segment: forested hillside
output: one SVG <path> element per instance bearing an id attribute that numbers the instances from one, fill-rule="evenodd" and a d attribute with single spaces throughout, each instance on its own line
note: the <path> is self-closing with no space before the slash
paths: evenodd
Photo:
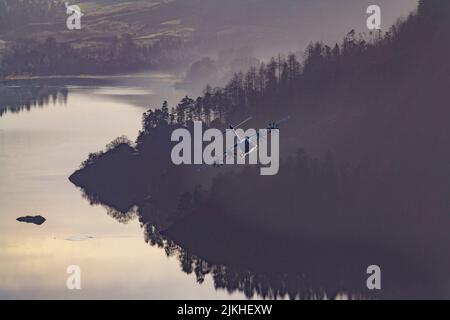
<path id="1" fill-rule="evenodd" d="M 17 28 L 22 28 L 29 24 L 48 23 L 63 19 L 65 16 L 65 6 L 63 0 L 0 0 L 0 35 Z"/>
<path id="2" fill-rule="evenodd" d="M 264 288 L 271 274 L 302 274 L 320 292 L 310 291 L 299 294 L 323 296 L 321 280 L 332 274 L 327 295 L 346 289 L 355 278 L 355 270 L 375 259 L 387 267 L 390 286 L 409 287 L 414 296 L 441 295 L 434 275 L 446 275 L 450 266 L 448 255 L 450 213 L 450 154 L 448 146 L 450 141 L 449 117 L 450 55 L 450 2 L 443 0 L 421 0 L 417 11 L 385 33 L 366 38 L 351 31 L 339 45 L 311 44 L 303 56 L 275 57 L 267 64 L 236 75 L 224 88 L 206 88 L 204 95 L 194 99 L 186 97 L 173 108 L 165 103 L 161 108 L 144 113 L 143 128 L 135 144 L 122 139 L 117 140 L 104 152 L 92 154 L 69 179 L 82 188 L 90 202 L 107 205 L 109 214 L 123 222 L 130 212 L 138 215 L 150 243 L 164 248 L 169 255 L 177 252 L 183 271 L 195 273 L 199 282 L 203 281 L 205 273 L 211 272 L 216 286 L 245 291 L 248 296 L 260 290 L 271 296 Z M 253 127 L 288 114 L 292 120 L 282 126 L 280 133 L 282 163 L 277 176 L 260 176 L 257 167 L 173 166 L 170 161 L 170 132 L 181 125 L 192 130 L 192 120 L 201 120 L 213 127 L 224 128 L 226 124 L 249 116 L 254 115 Z M 286 291 L 284 279 L 270 279 L 276 282 L 275 290 Z M 401 278 L 410 272 L 422 275 L 414 284 L 408 281 L 413 275 Z M 285 255 L 295 255 L 294 264 Z"/>
<path id="3" fill-rule="evenodd" d="M 396 24 L 387 32 L 366 36 L 350 31 L 341 44 L 327 45 L 320 42 L 311 44 L 302 56 L 291 55 L 272 58 L 270 62 L 235 75 L 228 85 L 222 88 L 207 87 L 204 95 L 196 99 L 183 99 L 173 110 L 173 119 L 182 124 L 194 119 L 210 122 L 214 119 L 219 119 L 224 123 L 237 121 L 251 115 L 256 118 L 256 125 L 287 114 L 292 115 L 297 126 L 289 126 L 283 133 L 283 141 L 288 141 L 287 146 L 303 146 L 317 155 L 332 151 L 349 160 L 354 156 L 384 157 L 392 160 L 399 147 L 403 155 L 414 152 L 414 143 L 430 149 L 436 142 L 444 146 L 448 135 L 447 126 L 439 121 L 447 116 L 446 108 L 449 62 L 447 57 L 450 52 L 448 38 L 448 3 L 440 0 L 420 2 L 418 13 L 410 15 L 404 22 Z M 149 113 L 147 122 L 153 126 L 169 120 L 156 110 Z M 440 148 L 443 153 L 447 148 Z"/>
<path id="4" fill-rule="evenodd" d="M 191 63 L 207 56 L 215 57 L 220 51 L 248 47 L 255 49 L 256 58 L 265 58 L 278 52 L 304 50 L 309 41 L 316 39 L 335 40 L 341 38 L 352 26 L 359 30 L 365 28 L 366 10 L 370 0 L 347 0 L 338 2 L 329 0 L 317 1 L 270 1 L 240 0 L 234 1 L 208 0 L 178 0 L 166 1 L 144 0 L 135 1 L 105 0 L 75 2 L 81 7 L 83 15 L 80 30 L 67 30 L 65 1 L 55 0 L 1 0 L 0 5 L 0 41 L 6 41 L 6 52 L 0 49 L 0 76 L 10 76 L 113 73 L 143 69 L 171 69 L 175 67 L 186 67 Z M 414 6 L 415 0 L 398 0 L 394 2 L 383 0 L 379 3 L 384 7 L 383 23 L 385 27 L 399 16 L 406 15 Z M 123 44 L 130 45 L 128 62 L 120 51 Z M 46 45 L 55 42 L 54 47 Z M 6 56 L 2 63 L 2 55 Z"/>

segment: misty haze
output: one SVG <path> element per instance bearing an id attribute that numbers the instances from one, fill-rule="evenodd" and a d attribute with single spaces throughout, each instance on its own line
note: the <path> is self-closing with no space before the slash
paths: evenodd
<path id="1" fill-rule="evenodd" d="M 450 73 L 450 1 L 440 0 L 380 0 L 381 30 L 367 29 L 368 9 L 373 1 L 349 0 L 224 0 L 123 1 L 119 0 L 68 1 L 81 9 L 80 29 L 68 30 L 66 1 L 35 0 L 31 1 L 0 0 L 0 299 L 393 299 L 450 299 L 449 255 L 450 227 L 450 129 L 448 125 Z M 214 164 L 175 165 L 170 154 L 177 142 L 170 140 L 174 130 L 181 129 L 193 134 L 195 121 L 202 121 L 204 130 L 266 129 L 279 135 L 279 171 L 273 176 L 260 175 L 260 165 L 219 165 L 231 155 L 249 157 L 261 135 L 237 137 L 235 146 L 216 155 Z M 82 290 L 69 290 L 66 284 L 68 266 L 82 269 Z M 368 287 L 368 267 L 375 265 L 381 269 L 382 289 Z M 201 151 L 209 143 L 200 139 Z"/>

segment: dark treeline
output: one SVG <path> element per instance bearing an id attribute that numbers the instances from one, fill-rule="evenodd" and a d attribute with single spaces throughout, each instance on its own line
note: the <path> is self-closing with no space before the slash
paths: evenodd
<path id="1" fill-rule="evenodd" d="M 400 161 L 412 166 L 441 170 L 447 158 L 450 162 L 450 153 L 446 147 L 450 141 L 450 129 L 443 119 L 448 118 L 446 88 L 450 83 L 448 75 L 448 57 L 450 53 L 450 43 L 444 39 L 448 37 L 450 9 L 449 1 L 429 0 L 419 2 L 418 11 L 392 27 L 389 32 L 366 35 L 349 32 L 342 43 L 330 47 L 321 43 L 310 44 L 302 58 L 292 54 L 285 58 L 281 55 L 258 67 L 253 67 L 246 73 L 237 73 L 226 86 L 214 88 L 207 86 L 203 95 L 195 99 L 187 96 L 174 107 L 165 105 L 165 113 L 160 109 L 149 110 L 145 116 L 143 134 L 149 133 L 150 129 L 164 123 L 186 125 L 195 120 L 203 120 L 207 125 L 218 126 L 228 123 L 237 123 L 251 115 L 256 126 L 290 115 L 293 120 L 282 130 L 281 149 L 286 156 L 300 146 L 315 156 L 322 156 L 330 150 L 338 161 L 357 162 L 364 158 L 374 158 L 374 163 L 389 167 Z M 423 150 L 418 156 L 417 150 Z"/>
<path id="2" fill-rule="evenodd" d="M 53 21 L 64 18 L 66 10 L 65 6 L 65 2 L 69 2 L 71 1 L 55 0 L 0 0 L 0 29 L 2 32 L 6 32 L 18 27 L 22 27 L 26 24 L 31 23 L 39 23 Z"/>
<path id="3" fill-rule="evenodd" d="M 383 158 L 380 166 L 379 159 L 350 157 L 345 162 L 336 160 L 329 154 L 322 163 L 316 160 L 295 158 L 284 156 L 285 162 L 277 176 L 261 178 L 257 173 L 248 174 L 250 169 L 235 177 L 232 173 L 214 188 L 224 189 L 224 198 L 237 199 L 245 210 L 233 207 L 229 208 L 229 215 L 238 212 L 239 217 L 262 222 L 268 218 L 267 225 L 276 225 L 275 220 L 281 221 L 281 227 L 303 228 L 300 222 L 290 224 L 280 217 L 301 212 L 313 215 L 311 225 L 335 226 L 326 221 L 335 221 L 338 210 L 346 214 L 343 223 L 350 221 L 356 225 L 361 222 L 372 231 L 379 222 L 360 217 L 371 217 L 383 221 L 390 217 L 397 220 L 386 232 L 393 232 L 403 222 L 402 213 L 409 212 L 413 217 L 432 202 L 432 191 L 436 196 L 448 191 L 446 180 L 449 170 L 447 159 L 448 124 L 442 124 L 448 100 L 441 100 L 445 92 L 439 89 L 446 82 L 429 84 L 430 80 L 449 78 L 442 66 L 448 65 L 449 43 L 442 38 L 448 31 L 449 2 L 438 0 L 420 1 L 419 10 L 378 40 L 370 42 L 357 38 L 351 31 L 341 46 L 336 46 L 334 50 L 320 44 L 311 45 L 307 50 L 302 65 L 293 54 L 286 59 L 274 59 L 267 65 L 262 65 L 258 74 L 254 68 L 245 75 L 237 75 L 226 88 L 206 89 L 205 95 L 194 100 L 186 96 L 175 108 L 170 109 L 166 101 L 160 109 L 150 110 L 143 115 L 143 127 L 133 147 L 120 139 L 115 148 L 111 148 L 105 153 L 93 153 L 73 176 L 75 183 L 84 187 L 90 183 L 102 190 L 101 185 L 110 186 L 116 181 L 123 193 L 144 193 L 166 197 L 158 191 L 162 172 L 175 178 L 177 191 L 213 175 L 214 169 L 197 172 L 188 168 L 174 170 L 170 165 L 170 133 L 178 126 L 192 127 L 192 120 L 203 120 L 211 126 L 219 126 L 238 112 L 240 117 L 258 107 L 257 115 L 283 113 L 287 110 L 312 108 L 297 103 L 315 96 L 316 106 L 329 101 L 320 99 L 325 91 L 330 96 L 343 84 L 348 102 L 361 95 L 368 106 L 358 105 L 363 111 L 369 107 L 375 110 L 401 102 L 392 96 L 406 93 L 391 89 L 386 93 L 380 89 L 403 80 L 396 88 L 400 91 L 403 85 L 413 83 L 406 92 L 417 97 L 413 101 L 406 95 L 405 110 L 386 109 L 390 113 L 384 114 L 392 128 L 386 140 L 365 141 L 363 133 L 366 128 L 357 123 L 350 123 L 353 127 L 351 133 L 358 141 L 357 150 L 367 145 Z M 435 208 L 428 218 L 430 222 L 436 223 L 448 202 L 444 199 L 431 205 Z M 403 125 L 405 115 L 412 115 L 420 121 L 421 130 Z M 263 200 L 260 207 L 252 207 L 254 190 L 258 190 Z M 381 97 L 374 97 L 375 104 L 364 96 L 375 86 Z M 115 165 L 123 167 L 124 163 L 130 164 L 128 173 L 119 174 L 112 169 Z M 391 146 L 401 154 L 401 160 L 391 157 L 386 151 Z M 380 117 L 371 119 L 367 126 L 379 126 Z M 370 175 L 365 176 L 366 160 L 370 159 Z M 284 205 L 279 214 L 274 214 L 278 202 Z M 405 78 L 404 74 L 415 75 L 418 71 L 421 77 Z M 151 162 L 153 167 L 144 173 L 138 168 L 146 168 Z M 294 138 L 291 143 L 296 149 L 301 147 Z M 439 139 L 429 132 L 438 129 Z M 432 57 L 423 54 L 429 50 L 434 53 Z M 220 203 L 221 194 L 212 196 Z M 342 170 L 344 163 L 349 163 L 348 169 Z M 335 105 L 329 104 L 326 108 L 328 112 Z M 409 199 L 420 199 L 423 203 L 417 203 Z M 170 178 L 165 179 L 170 191 Z M 173 197 L 169 196 L 167 200 L 173 204 Z M 428 108 L 429 101 L 437 104 Z M 291 130 L 292 135 L 297 135 L 296 130 Z M 285 208 L 290 202 L 293 208 Z M 189 173 L 176 175 L 181 171 Z M 325 227 L 317 229 L 329 230 Z"/>
<path id="4" fill-rule="evenodd" d="M 377 94 L 383 95 L 380 89 L 397 83 L 411 73 L 420 58 L 424 48 L 428 46 L 436 55 L 435 59 L 444 59 L 448 52 L 448 42 L 442 38 L 436 41 L 434 33 L 445 28 L 449 21 L 443 18 L 448 14 L 449 3 L 442 0 L 420 1 L 418 12 L 410 15 L 405 21 L 399 22 L 386 33 L 378 32 L 357 34 L 354 30 L 349 32 L 342 43 L 329 46 L 320 42 L 310 44 L 301 58 L 292 53 L 285 57 L 280 55 L 257 67 L 253 67 L 247 72 L 237 72 L 225 87 L 213 88 L 207 85 L 203 96 L 193 99 L 187 97 L 172 109 L 171 116 L 163 119 L 161 112 L 149 112 L 149 122 L 155 124 L 172 119 L 181 124 L 193 119 L 202 120 L 208 123 L 213 119 L 218 118 L 225 122 L 247 114 L 269 114 L 293 108 L 308 108 L 324 92 L 333 92 L 340 89 L 343 83 L 348 95 L 364 96 L 370 92 L 372 84 L 376 86 Z M 416 48 L 420 42 L 421 49 Z"/>
<path id="5" fill-rule="evenodd" d="M 72 44 L 57 42 L 52 36 L 43 41 L 28 39 L 20 40 L 10 43 L 0 57 L 0 76 L 29 75 L 51 75 L 92 74 L 109 74 L 155 68 L 153 69 L 175 67 L 184 62 L 188 51 L 186 44 L 181 40 L 170 37 L 162 38 L 152 44 L 144 45 L 138 45 L 128 33 L 124 35 L 112 37 L 105 45 L 98 47 L 85 47 L 75 48 Z"/>
<path id="6" fill-rule="evenodd" d="M 71 181 L 84 189 L 93 203 L 102 203 L 123 212 L 137 212 L 150 243 L 163 247 L 168 254 L 178 254 L 184 272 L 195 273 L 200 282 L 211 272 L 217 287 L 270 297 L 284 295 L 306 297 L 336 296 L 336 292 L 347 292 L 352 296 L 360 296 L 361 290 L 351 291 L 366 280 L 353 278 L 374 261 L 395 271 L 387 282 L 397 298 L 445 295 L 433 278 L 435 274 L 446 274 L 450 265 L 447 255 L 449 239 L 448 233 L 450 202 L 448 99 L 450 45 L 448 41 L 450 2 L 443 0 L 420 1 L 418 11 L 383 35 L 373 35 L 368 39 L 350 32 L 340 46 L 328 47 L 320 43 L 309 45 L 302 60 L 293 55 L 275 58 L 245 74 L 239 73 L 223 88 L 207 88 L 204 95 L 194 100 L 186 96 L 174 109 L 165 102 L 161 108 L 144 113 L 143 126 L 135 145 L 121 138 L 104 153 L 93 155 L 71 177 Z M 258 168 L 247 166 L 242 169 L 186 166 L 174 167 L 170 161 L 170 133 L 179 126 L 192 127 L 192 120 L 202 120 L 211 126 L 218 126 L 249 114 L 264 119 L 290 113 L 296 126 L 287 132 L 282 128 L 281 150 L 284 154 L 278 176 L 260 176 Z M 304 143 L 303 125 L 307 126 L 312 113 L 326 120 L 314 124 L 325 133 L 330 145 L 336 144 L 335 135 L 327 131 L 331 125 L 348 132 L 347 140 L 354 139 L 356 144 L 346 144 L 347 161 L 338 160 L 333 152 L 323 157 L 297 149 Z M 286 289 L 299 274 L 311 283 L 311 290 Z M 367 157 L 358 157 L 351 153 L 366 148 L 374 151 Z M 322 144 L 321 135 L 315 135 L 313 144 Z M 285 139 L 291 145 L 293 152 L 283 147 Z M 344 115 L 350 119 L 334 125 Z M 258 275 L 281 275 L 263 279 Z M 342 282 L 338 275 L 348 276 Z M 394 151 L 402 157 L 393 157 Z"/>
<path id="7" fill-rule="evenodd" d="M 449 43 L 442 38 L 448 31 L 449 2 L 440 0 L 420 1 L 417 15 L 413 14 L 405 21 L 396 25 L 391 31 L 375 41 L 369 42 L 351 32 L 347 36 L 341 46 L 337 45 L 332 49 L 319 43 L 310 45 L 305 54 L 305 58 L 302 65 L 293 54 L 286 59 L 273 59 L 266 65 L 261 65 L 259 72 L 254 68 L 245 75 L 239 74 L 224 88 L 206 89 L 205 94 L 195 100 L 186 96 L 176 107 L 170 108 L 166 101 L 161 108 L 147 111 L 143 117 L 143 128 L 138 137 L 135 151 L 136 155 L 151 153 L 155 141 L 169 141 L 171 129 L 178 126 L 192 126 L 192 120 L 203 120 L 210 125 L 214 125 L 213 120 L 223 123 L 233 118 L 238 111 L 239 117 L 253 110 L 256 115 L 265 114 L 277 114 L 290 107 L 300 109 L 312 108 L 297 102 L 313 97 L 320 103 L 324 92 L 333 97 L 333 92 L 343 84 L 347 93 L 347 100 L 353 100 L 355 96 L 365 95 L 376 84 L 377 93 L 381 96 L 373 98 L 378 104 L 381 99 L 387 98 L 384 104 L 398 103 L 398 100 L 388 101 L 388 97 L 392 98 L 392 89 L 387 94 L 379 89 L 396 82 L 400 79 L 417 82 L 424 89 L 408 93 L 413 94 L 421 93 L 430 100 L 440 100 L 440 96 L 433 96 L 433 88 L 446 84 L 437 82 L 431 85 L 425 85 L 433 75 L 438 78 L 445 74 L 445 68 L 441 67 L 448 64 Z M 415 104 L 419 105 L 429 113 L 441 111 L 438 107 L 428 108 L 425 101 L 408 101 L 407 111 L 416 115 Z M 415 168 L 409 164 L 400 162 L 396 165 L 393 161 L 393 169 L 401 167 L 414 173 Z M 418 67 L 422 77 L 407 79 L 403 75 L 418 72 Z M 424 56 L 423 51 L 433 51 L 433 57 Z M 415 140 L 416 146 L 424 147 L 422 140 Z M 168 159 L 168 155 L 158 150 L 161 158 Z M 351 159 L 353 164 L 361 163 L 361 159 Z M 426 59 L 426 68 L 420 63 L 422 59 Z M 94 164 L 95 160 L 84 163 L 83 168 L 88 164 Z M 407 133 L 414 137 L 418 130 Z M 422 132 L 429 128 L 422 123 Z M 375 105 L 366 99 L 366 103 L 371 107 Z M 428 161 L 435 160 L 434 155 L 430 155 Z M 421 49 L 419 54 L 416 49 L 419 45 Z M 170 151 L 170 147 L 165 146 L 164 150 Z M 395 118 L 397 114 L 386 115 Z M 390 139 L 398 139 L 394 134 Z M 157 135 L 163 134 L 164 140 Z M 335 106 L 328 105 L 327 110 Z M 157 148 L 163 148 L 159 142 Z M 357 82 L 361 84 L 355 89 Z M 402 89 L 398 85 L 393 88 Z"/>

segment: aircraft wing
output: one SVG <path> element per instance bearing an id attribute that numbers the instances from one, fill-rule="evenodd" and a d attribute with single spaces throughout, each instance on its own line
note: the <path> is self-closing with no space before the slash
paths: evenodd
<path id="1" fill-rule="evenodd" d="M 238 145 L 236 143 L 234 146 L 228 149 L 221 155 L 216 157 L 214 161 L 213 165 L 217 167 L 224 165 L 226 160 L 229 156 L 233 155 L 234 151 L 236 150 Z"/>

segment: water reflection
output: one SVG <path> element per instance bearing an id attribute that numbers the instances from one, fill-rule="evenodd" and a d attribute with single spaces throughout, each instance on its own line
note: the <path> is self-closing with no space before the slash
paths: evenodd
<path id="1" fill-rule="evenodd" d="M 41 108 L 50 104 L 56 105 L 57 104 L 66 104 L 68 97 L 68 89 L 65 87 L 52 87 L 44 85 L 42 86 L 18 86 L 9 85 L 5 86 L 0 86 L 0 117 L 4 115 L 7 112 L 18 113 L 22 111 L 29 111 L 33 108 L 39 107 Z"/>
<path id="2" fill-rule="evenodd" d="M 144 106 L 160 105 L 162 99 L 156 92 L 152 99 L 138 106 L 102 94 L 90 94 L 96 90 L 76 81 L 58 81 L 45 83 L 49 87 L 65 86 L 69 89 L 67 105 L 38 108 L 16 114 L 8 112 L 0 120 L 0 299 L 162 299 L 210 299 L 243 298 L 240 294 L 229 296 L 224 292 L 215 292 L 211 280 L 198 287 L 192 275 L 188 277 L 179 271 L 177 259 L 167 259 L 163 251 L 155 247 L 149 247 L 143 240 L 138 220 L 123 224 L 109 217 L 101 207 L 90 206 L 80 195 L 67 178 L 89 153 L 104 147 L 110 141 L 123 133 L 134 140 L 141 126 L 141 119 Z M 152 81 L 152 90 L 165 92 L 165 98 L 176 103 L 186 94 L 172 88 L 168 77 L 150 76 L 146 78 L 122 77 L 123 81 L 117 88 L 118 93 L 133 86 L 133 82 L 142 86 Z M 66 289 L 66 267 L 75 263 L 85 270 L 83 277 L 83 290 L 75 292 Z M 15 218 L 30 214 L 42 214 L 47 220 L 42 226 L 36 226 L 18 222 Z M 84 241 L 67 241 L 89 236 L 95 237 Z M 108 82 L 101 82 L 97 87 L 110 88 Z M 38 81 L 28 81 L 39 87 Z M 161 88 L 165 82 L 167 87 Z"/>
<path id="3" fill-rule="evenodd" d="M 270 233 L 251 225 L 243 225 L 217 213 L 200 214 L 185 214 L 178 211 L 167 211 L 155 205 L 156 201 L 150 198 L 138 200 L 130 211 L 105 205 L 105 202 L 112 203 L 111 199 L 105 199 L 84 190 L 84 197 L 90 201 L 91 205 L 102 205 L 110 216 L 120 222 L 125 222 L 138 217 L 140 224 L 144 231 L 145 242 L 152 246 L 162 249 L 168 257 L 176 257 L 183 273 L 195 275 L 197 282 L 201 285 L 209 275 L 212 279 L 216 290 L 222 289 L 230 293 L 242 293 L 248 298 L 279 299 L 356 299 L 443 298 L 437 277 L 425 257 L 417 253 L 409 254 L 403 249 L 389 248 L 357 238 L 334 238 L 290 236 Z M 375 262 L 383 267 L 383 291 L 369 291 L 366 286 L 367 275 L 366 268 Z"/>
<path id="4" fill-rule="evenodd" d="M 33 108 L 40 108 L 53 105 L 66 105 L 69 97 L 69 93 L 80 93 L 98 98 L 147 108 L 157 106 L 168 97 L 174 96 L 175 91 L 177 97 L 186 92 L 175 89 L 174 85 L 178 79 L 175 75 L 159 74 L 144 74 L 121 75 L 106 77 L 100 76 L 44 77 L 39 77 L 26 79 L 6 80 L 0 81 L 0 117 L 9 112 L 14 113 L 18 113 L 22 111 L 29 111 Z"/>

